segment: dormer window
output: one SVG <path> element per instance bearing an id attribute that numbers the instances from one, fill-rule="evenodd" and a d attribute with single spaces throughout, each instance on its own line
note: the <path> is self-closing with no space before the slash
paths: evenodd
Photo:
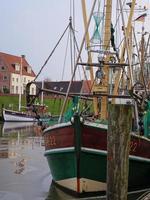
<path id="1" fill-rule="evenodd" d="M 11 65 L 15 68 L 15 71 L 20 71 L 20 64 L 19 63 L 15 63 Z"/>
<path id="2" fill-rule="evenodd" d="M 27 68 L 27 72 L 31 74 L 31 66 L 28 66 Z"/>
<path id="3" fill-rule="evenodd" d="M 24 67 L 27 72 L 27 73 L 31 74 L 32 70 L 31 71 L 31 66 L 26 66 Z"/>

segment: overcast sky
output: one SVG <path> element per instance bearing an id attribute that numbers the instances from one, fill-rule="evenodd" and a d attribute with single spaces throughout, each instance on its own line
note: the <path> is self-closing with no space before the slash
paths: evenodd
<path id="1" fill-rule="evenodd" d="M 66 27 L 69 22 L 70 10 L 70 0 L 0 0 L 0 25 L 1 29 L 0 34 L 0 51 L 14 55 L 21 56 L 19 55 L 25 54 L 27 60 L 32 67 L 36 74 L 38 72 L 53 48 Z M 63 41 L 58 49 L 41 74 L 40 79 L 46 78 L 50 78 L 52 80 L 60 80 L 61 78 L 64 59 L 64 54 L 66 45 L 66 41 Z M 75 13 L 76 21 L 76 31 L 77 38 L 81 38 L 81 33 L 83 29 L 83 23 L 81 11 L 81 4 L 80 0 L 75 0 L 76 14 Z M 69 72 L 65 71 L 66 76 L 65 79 L 69 79 Z M 142 3 L 148 4 L 150 0 L 142 0 Z M 89 6 L 94 0 L 86 0 Z M 68 67 L 68 71 L 70 70 Z"/>

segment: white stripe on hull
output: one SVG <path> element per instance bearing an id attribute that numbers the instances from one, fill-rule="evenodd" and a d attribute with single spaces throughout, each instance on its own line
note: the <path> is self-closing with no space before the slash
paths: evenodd
<path id="1" fill-rule="evenodd" d="M 95 154 L 93 153 L 98 153 L 102 155 L 106 155 L 107 157 L 107 151 L 105 150 L 100 150 L 91 148 L 81 147 L 81 150 L 84 152 L 89 152 Z M 135 160 L 145 162 L 150 162 L 150 159 L 148 158 L 141 157 L 139 156 L 129 155 L 129 157 L 131 160 Z"/>
<path id="2" fill-rule="evenodd" d="M 52 153 L 57 153 L 68 152 L 72 151 L 71 152 L 75 150 L 75 147 L 68 147 L 64 148 L 59 148 L 46 150 L 44 154 L 46 155 Z"/>
<path id="3" fill-rule="evenodd" d="M 80 178 L 80 192 L 78 193 L 87 192 L 95 192 L 106 191 L 106 184 L 105 182 L 101 182 L 88 179 L 84 178 Z M 77 189 L 77 178 L 72 178 L 68 179 L 56 181 L 55 182 L 60 185 L 68 189 L 73 191 L 78 192 Z"/>

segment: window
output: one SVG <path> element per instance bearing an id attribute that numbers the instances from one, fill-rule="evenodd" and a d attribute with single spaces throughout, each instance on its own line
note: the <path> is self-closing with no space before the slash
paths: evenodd
<path id="1" fill-rule="evenodd" d="M 1 71 L 5 71 L 6 70 L 5 66 L 1 66 Z"/>
<path id="2" fill-rule="evenodd" d="M 31 74 L 31 66 L 28 66 L 27 68 L 27 72 Z"/>
<path id="3" fill-rule="evenodd" d="M 3 78 L 3 80 L 8 80 L 8 79 L 7 75 L 4 75 Z"/>
<path id="4" fill-rule="evenodd" d="M 18 78 L 16 78 L 16 82 L 18 82 Z"/>
<path id="5" fill-rule="evenodd" d="M 34 88 L 30 89 L 33 90 L 31 92 L 33 96 L 34 94 Z"/>
<path id="6" fill-rule="evenodd" d="M 12 85 L 11 89 L 11 93 L 14 94 L 14 86 Z"/>
<path id="7" fill-rule="evenodd" d="M 15 70 L 18 71 L 20 70 L 20 64 L 15 64 Z"/>
<path id="8" fill-rule="evenodd" d="M 18 94 L 18 86 L 16 86 L 16 94 Z"/>
<path id="9" fill-rule="evenodd" d="M 16 69 L 14 70 L 18 71 L 20 70 L 20 64 L 19 63 L 15 63 L 11 65 Z"/>
<path id="10" fill-rule="evenodd" d="M 24 77 L 24 83 L 26 83 L 26 77 Z"/>
<path id="11" fill-rule="evenodd" d="M 2 89 L 3 89 L 3 93 L 9 93 L 9 88 L 7 86 L 3 86 Z"/>

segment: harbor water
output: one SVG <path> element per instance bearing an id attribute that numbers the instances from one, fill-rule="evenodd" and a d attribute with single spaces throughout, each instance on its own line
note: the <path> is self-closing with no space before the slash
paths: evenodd
<path id="1" fill-rule="evenodd" d="M 52 179 L 49 167 L 48 166 L 46 158 L 44 156 L 44 143 L 41 132 L 36 124 L 32 123 L 25 123 L 21 122 L 17 123 L 11 122 L 0 123 L 0 200 L 72 200 L 77 198 L 68 195 L 63 192 L 57 188 L 52 184 Z M 91 197 L 81 198 L 86 200 L 95 199 L 107 199 L 103 196 Z M 134 194 L 136 193 L 130 195 L 129 199 L 137 199 L 142 193 Z"/>

